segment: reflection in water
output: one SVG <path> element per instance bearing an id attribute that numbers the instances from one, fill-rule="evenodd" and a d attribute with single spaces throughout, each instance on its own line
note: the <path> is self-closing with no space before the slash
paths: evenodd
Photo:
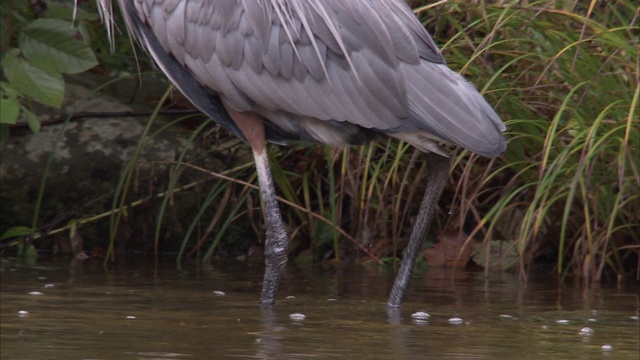
<path id="1" fill-rule="evenodd" d="M 260 346 L 258 351 L 256 354 L 256 358 L 263 359 L 278 359 L 280 354 L 282 354 L 281 338 L 277 334 L 278 329 L 276 326 L 276 318 L 274 314 L 274 306 L 270 306 L 262 305 L 261 308 L 263 319 L 264 331 L 259 338 Z"/>
<path id="2" fill-rule="evenodd" d="M 2 359 L 221 359 L 227 358 L 270 359 L 332 358 L 347 359 L 486 359 L 540 358 L 567 359 L 584 358 L 637 359 L 639 354 L 638 284 L 633 282 L 619 286 L 584 287 L 559 284 L 544 277 L 522 285 L 513 275 L 499 274 L 485 280 L 481 274 L 430 268 L 416 273 L 402 309 L 388 310 L 385 305 L 394 274 L 378 267 L 357 266 L 303 267 L 289 266 L 283 277 L 277 304 L 271 308 L 259 305 L 262 264 L 222 263 L 209 267 L 193 266 L 178 272 L 171 261 L 168 265 L 148 263 L 125 267 L 115 266 L 106 272 L 99 264 L 46 264 L 37 268 L 22 268 L 4 262 L 1 274 L 1 334 L 0 349 Z M 427 319 L 412 319 L 411 315 L 420 310 L 432 315 Z M 288 316 L 293 313 L 306 314 L 305 320 L 295 321 Z M 448 320 L 455 317 L 462 319 L 459 326 Z"/>

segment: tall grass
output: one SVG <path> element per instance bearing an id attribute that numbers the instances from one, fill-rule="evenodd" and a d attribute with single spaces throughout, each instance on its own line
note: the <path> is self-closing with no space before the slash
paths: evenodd
<path id="1" fill-rule="evenodd" d="M 503 240 L 514 246 L 519 256 L 518 269 L 525 275 L 530 264 L 541 258 L 553 258 L 558 273 L 579 275 L 587 281 L 600 279 L 607 269 L 620 275 L 636 267 L 640 247 L 639 150 L 638 89 L 638 40 L 637 7 L 632 1 L 590 2 L 482 2 L 478 4 L 459 1 L 449 1 L 418 13 L 441 44 L 450 67 L 460 71 L 478 86 L 508 124 L 509 149 L 495 162 L 462 152 L 457 155 L 450 185 L 442 203 L 443 207 L 435 227 L 463 232 L 486 240 Z M 308 210 L 322 212 L 379 256 L 397 255 L 411 227 L 412 216 L 424 185 L 424 164 L 415 150 L 395 141 L 381 140 L 367 147 L 332 151 L 333 156 L 314 157 L 305 173 L 302 190 L 315 183 L 316 202 L 310 201 L 307 189 L 303 197 Z M 302 238 L 293 243 L 315 248 L 317 257 L 338 256 L 334 236 L 318 234 L 314 221 L 308 220 L 311 230 L 296 232 Z M 292 173 L 289 181 L 294 184 L 298 175 Z M 331 193 L 335 183 L 338 194 Z M 294 215 L 289 220 L 298 223 Z"/>
<path id="2" fill-rule="evenodd" d="M 576 274 L 588 281 L 600 279 L 606 272 L 621 275 L 636 267 L 640 246 L 638 237 L 640 212 L 638 160 L 640 156 L 638 121 L 638 40 L 637 9 L 633 1 L 586 2 L 526 1 L 465 2 L 453 1 L 424 4 L 414 1 L 418 14 L 441 45 L 450 66 L 474 82 L 507 122 L 509 143 L 507 153 L 491 161 L 463 151 L 456 152 L 450 180 L 432 228 L 465 233 L 471 239 L 499 240 L 515 249 L 519 257 L 517 268 L 523 274 L 540 258 L 552 259 L 559 274 Z M 291 235 L 290 255 L 311 254 L 315 260 L 399 256 L 411 227 L 425 184 L 426 167 L 419 152 L 406 144 L 385 138 L 366 146 L 332 150 L 317 146 L 286 148 L 270 146 L 273 175 L 283 201 L 283 214 Z M 222 235 L 231 223 L 245 219 L 260 237 L 264 229 L 255 182 L 255 175 L 244 171 L 227 174 L 252 183 L 224 189 L 215 184 L 203 204 L 216 203 L 221 206 L 208 221 L 204 210 L 194 217 L 183 240 L 181 255 L 186 248 L 199 249 L 207 244 L 206 259 L 223 240 Z M 196 237 L 192 235 L 200 222 L 205 222 L 207 230 Z M 240 169 L 251 164 L 248 156 Z"/>
<path id="3" fill-rule="evenodd" d="M 460 69 L 478 85 L 508 123 L 509 148 L 490 171 L 482 172 L 471 192 L 458 188 L 457 193 L 460 200 L 460 218 L 474 217 L 478 224 L 476 230 L 484 230 L 485 239 L 515 240 L 520 258 L 520 269 L 525 270 L 539 255 L 552 253 L 559 274 L 579 274 L 586 280 L 600 280 L 606 268 L 620 275 L 637 265 L 639 249 L 640 213 L 638 158 L 640 160 L 638 105 L 638 7 L 633 1 L 585 2 L 538 1 L 534 2 L 497 2 L 480 6 L 459 2 L 450 2 L 426 22 L 435 24 L 434 30 L 437 37 L 450 39 L 444 49 L 452 66 Z M 461 161 L 454 172 L 461 175 L 461 184 L 465 184 L 486 165 L 485 161 L 470 156 Z M 485 199 L 493 184 L 499 186 L 493 207 L 485 212 L 476 211 L 477 199 Z M 516 225 L 509 228 L 503 225 L 508 222 Z M 473 206 L 465 206 L 467 198 Z"/>
<path id="4" fill-rule="evenodd" d="M 483 240 L 487 246 L 499 240 L 519 254 L 516 268 L 525 276 L 530 266 L 541 259 L 552 260 L 559 275 L 579 275 L 586 281 L 598 280 L 605 274 L 621 275 L 638 268 L 640 219 L 640 138 L 638 110 L 639 97 L 638 10 L 635 1 L 544 1 L 412 1 L 417 13 L 440 45 L 449 65 L 476 85 L 507 123 L 508 151 L 497 159 L 487 159 L 456 149 L 450 178 L 431 229 L 468 234 L 468 242 Z M 363 260 L 400 256 L 411 228 L 425 186 L 426 166 L 420 152 L 403 142 L 382 138 L 366 146 L 332 150 L 321 146 L 269 147 L 272 169 L 291 239 L 290 256 L 301 260 L 308 255 L 317 260 L 353 258 Z M 178 260 L 189 254 L 208 261 L 215 252 L 233 247 L 239 236 L 232 233 L 244 228 L 258 244 L 265 229 L 250 155 L 237 141 L 221 137 L 212 149 L 187 160 L 183 153 L 170 171 L 167 191 L 157 211 L 153 242 L 156 253 L 162 251 L 161 237 L 167 227 L 175 227 L 182 236 Z M 223 173 L 205 170 L 207 161 L 219 148 L 233 149 L 233 167 Z M 193 188 L 201 209 L 184 218 L 176 215 L 174 205 L 187 193 L 173 190 Z M 184 172 L 201 171 L 202 179 L 223 178 L 194 185 L 181 183 Z M 197 132 L 205 132 L 209 127 L 203 124 Z M 122 199 L 116 209 L 126 206 Z"/>

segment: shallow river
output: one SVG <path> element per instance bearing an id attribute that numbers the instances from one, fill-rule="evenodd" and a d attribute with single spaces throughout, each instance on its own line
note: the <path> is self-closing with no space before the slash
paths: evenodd
<path id="1" fill-rule="evenodd" d="M 432 268 L 418 271 L 413 278 L 404 306 L 399 311 L 387 311 L 385 303 L 394 275 L 375 266 L 288 267 L 281 284 L 276 307 L 264 308 L 259 305 L 262 265 L 231 262 L 208 267 L 188 266 L 181 272 L 170 262 L 159 265 L 147 262 L 121 267 L 115 265 L 106 271 L 100 264 L 41 263 L 37 268 L 23 268 L 4 262 L 0 273 L 1 313 L 0 355 L 2 359 L 595 359 L 640 359 L 639 289 L 637 281 L 589 288 L 578 285 L 560 285 L 550 276 L 537 276 L 523 284 L 512 274 L 497 274 L 486 280 L 481 273 L 455 272 Z M 415 319 L 411 316 L 420 311 L 428 313 L 429 319 Z M 305 319 L 298 319 L 292 314 L 303 314 Z"/>

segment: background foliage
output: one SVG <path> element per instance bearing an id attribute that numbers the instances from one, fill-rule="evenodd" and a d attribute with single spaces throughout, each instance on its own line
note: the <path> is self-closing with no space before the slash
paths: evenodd
<path id="1" fill-rule="evenodd" d="M 480 89 L 508 125 L 509 150 L 496 160 L 485 159 L 463 151 L 456 151 L 451 177 L 432 228 L 441 229 L 428 242 L 450 243 L 461 255 L 465 249 L 481 249 L 474 259 L 488 270 L 514 268 L 525 274 L 532 264 L 548 262 L 561 274 L 579 275 L 586 280 L 597 280 L 608 274 L 621 276 L 638 270 L 640 207 L 638 190 L 640 186 L 639 77 L 638 7 L 635 1 L 468 1 L 411 2 L 421 20 L 440 44 L 450 67 L 462 73 Z M 272 169 L 282 200 L 283 215 L 291 233 L 290 257 L 301 260 L 393 258 L 400 255 L 423 191 L 426 168 L 420 153 L 406 144 L 382 138 L 367 146 L 333 150 L 318 146 L 283 148 L 271 145 Z M 180 182 L 186 172 L 202 173 L 202 183 L 196 186 L 201 210 L 180 218 L 181 238 L 178 257 L 196 256 L 207 262 L 214 254 L 234 254 L 258 247 L 264 228 L 251 158 L 242 144 L 223 133 L 216 132 L 214 146 L 189 163 L 177 163 L 168 175 L 169 188 L 157 189 L 157 193 L 170 194 L 193 184 Z M 109 55 L 108 45 L 95 17 L 87 15 L 74 31 L 90 35 L 104 73 L 133 73 L 137 72 L 129 41 L 119 38 L 115 55 Z M 20 36 L 3 36 L 3 101 L 19 101 L 23 117 L 29 118 L 28 102 L 39 98 L 21 89 L 8 73 L 16 60 L 39 68 Z M 172 201 L 180 201 L 181 193 L 164 197 L 154 211 L 156 221 L 154 237 L 147 242 L 163 252 L 161 237 L 171 215 Z M 34 26 L 53 26 L 53 20 L 44 23 L 21 17 L 9 16 L 3 3 L 3 18 L 28 35 Z M 205 168 L 206 159 L 212 156 L 233 158 L 233 166 L 223 173 L 213 173 Z M 193 133 L 193 141 L 211 138 L 213 124 L 203 120 Z M 113 204 L 115 208 L 126 205 L 126 191 L 132 180 L 124 176 Z M 10 125 L 16 110 L 8 116 L 3 111 L 1 123 Z M 64 73 L 70 69 L 39 67 L 43 71 Z M 113 212 L 111 222 L 115 226 L 124 212 Z M 140 55 L 143 71 L 149 66 L 145 57 Z M 83 69 L 88 63 L 74 65 L 70 71 Z M 37 220 L 29 231 L 38 231 Z M 210 181 L 212 176 L 226 181 Z M 116 237 L 110 237 L 111 250 Z"/>
<path id="2" fill-rule="evenodd" d="M 99 64 L 88 42 L 89 37 L 84 22 L 97 19 L 89 13 L 79 9 L 75 15 L 76 24 L 72 23 L 73 7 L 55 2 L 35 2 L 28 8 L 26 2 L 13 0 L 1 3 L 3 29 L 2 36 L 2 58 L 3 78 L 0 84 L 0 135 L 7 137 L 9 127 L 17 122 L 19 116 L 22 115 L 32 130 L 37 133 L 40 126 L 39 122 L 30 105 L 32 101 L 55 107 L 60 107 L 64 96 L 65 86 L 63 74 L 78 74 Z"/>

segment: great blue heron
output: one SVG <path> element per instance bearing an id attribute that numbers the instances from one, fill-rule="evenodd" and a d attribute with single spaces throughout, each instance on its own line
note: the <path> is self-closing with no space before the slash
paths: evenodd
<path id="1" fill-rule="evenodd" d="M 403 0 L 118 0 L 129 32 L 138 41 L 177 88 L 200 110 L 251 146 L 255 160 L 266 219 L 265 270 L 261 301 L 266 305 L 274 302 L 281 271 L 287 259 L 288 238 L 281 217 L 267 158 L 266 141 L 283 144 L 299 140 L 341 146 L 363 143 L 380 133 L 406 141 L 426 153 L 430 167 L 429 179 L 421 207 L 388 302 L 392 308 L 400 305 L 415 261 L 434 210 L 448 176 L 449 163 L 446 150 L 441 143 L 459 146 L 486 157 L 495 157 L 505 151 L 506 141 L 501 133 L 506 129 L 500 118 L 474 87 L 446 66 L 440 50 Z M 112 36 L 111 0 L 97 0 Z"/>

